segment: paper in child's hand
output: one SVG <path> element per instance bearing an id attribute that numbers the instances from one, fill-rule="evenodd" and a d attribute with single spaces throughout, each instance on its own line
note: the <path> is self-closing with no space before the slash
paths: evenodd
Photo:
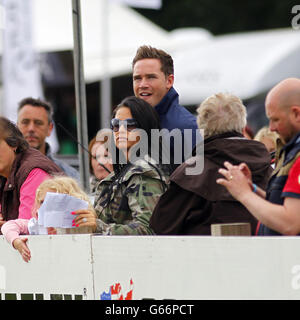
<path id="1" fill-rule="evenodd" d="M 70 212 L 88 208 L 88 202 L 66 194 L 47 192 L 43 203 L 38 211 L 38 224 L 47 227 L 73 228 L 72 223 L 75 217 Z"/>

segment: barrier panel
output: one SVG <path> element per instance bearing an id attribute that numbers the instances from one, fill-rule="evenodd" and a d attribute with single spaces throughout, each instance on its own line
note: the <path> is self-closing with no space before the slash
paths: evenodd
<path id="1" fill-rule="evenodd" d="M 57 235 L 53 236 L 43 235 L 36 235 L 34 236 L 28 236 L 28 246 L 31 252 L 31 259 L 29 263 L 23 261 L 18 251 L 13 249 L 6 241 L 2 235 L 0 239 L 0 269 L 2 272 L 0 287 L 1 298 L 4 299 L 24 299 L 38 299 L 47 300 L 60 298 L 59 294 L 65 299 L 94 299 L 93 284 L 93 271 L 91 245 L 90 235 Z"/>
<path id="2" fill-rule="evenodd" d="M 29 263 L 24 262 L 18 252 L 10 247 L 6 241 L 0 236 L 0 293 L 2 299 L 92 299 L 99 300 L 107 299 L 214 299 L 300 299 L 300 237 L 191 237 L 152 236 L 139 237 L 131 236 L 58 235 L 52 236 L 29 236 L 28 245 L 33 255 Z"/>

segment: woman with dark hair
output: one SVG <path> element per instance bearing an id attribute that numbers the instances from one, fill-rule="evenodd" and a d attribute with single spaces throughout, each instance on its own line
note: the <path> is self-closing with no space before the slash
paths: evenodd
<path id="1" fill-rule="evenodd" d="M 94 205 L 99 219 L 95 219 L 91 214 L 81 210 L 75 220 L 75 223 L 80 223 L 84 218 L 87 223 L 94 219 L 94 232 L 106 235 L 145 235 L 154 234 L 152 230 L 149 226 L 149 221 L 153 210 L 160 196 L 167 188 L 166 180 L 167 176 L 160 163 L 159 156 L 154 160 L 150 155 L 161 148 L 161 144 L 160 139 L 156 147 L 153 142 L 151 133 L 153 129 L 160 130 L 159 118 L 155 111 L 148 103 L 141 99 L 134 97 L 127 97 L 118 105 L 113 114 L 113 118 L 111 121 L 111 128 L 113 132 L 111 155 L 113 159 L 113 172 L 99 183 L 98 195 Z"/>
<path id="2" fill-rule="evenodd" d="M 30 219 L 35 197 L 35 192 L 40 183 L 47 178 L 53 173 L 62 173 L 61 169 L 58 167 L 49 159 L 40 152 L 30 147 L 20 131 L 11 121 L 4 117 L 0 117 L 0 193 L 1 215 L 0 226 L 2 226 L 6 221 L 19 218 Z"/>

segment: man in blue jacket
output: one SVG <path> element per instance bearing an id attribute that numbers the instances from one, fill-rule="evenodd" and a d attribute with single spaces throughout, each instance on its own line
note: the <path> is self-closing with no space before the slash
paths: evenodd
<path id="1" fill-rule="evenodd" d="M 179 95 L 173 87 L 174 79 L 174 71 L 173 60 L 171 56 L 162 50 L 154 48 L 150 46 L 141 46 L 138 49 L 132 63 L 133 73 L 133 88 L 135 96 L 148 102 L 157 112 L 160 118 L 161 127 L 169 130 L 180 129 L 183 139 L 183 143 L 191 145 L 191 148 L 194 148 L 200 138 L 196 121 L 196 117 L 179 104 Z M 171 143 L 171 148 L 174 149 L 174 144 Z M 184 147 L 182 145 L 182 154 L 183 156 Z M 182 160 L 187 159 L 188 153 Z"/>
<path id="2" fill-rule="evenodd" d="M 234 198 L 241 202 L 247 210 L 261 222 L 260 226 L 258 230 L 258 235 L 270 236 L 279 235 L 300 235 L 300 217 L 299 213 L 300 203 L 300 79 L 296 78 L 289 78 L 283 80 L 276 85 L 268 92 L 265 102 L 265 108 L 266 114 L 269 120 L 269 129 L 278 133 L 281 138 L 277 141 L 276 156 L 276 166 L 269 180 L 266 192 L 252 183 L 251 172 L 244 162 L 239 165 L 233 165 L 228 162 L 224 162 L 224 168 L 218 170 L 224 177 L 217 179 L 217 183 L 224 185 Z"/>

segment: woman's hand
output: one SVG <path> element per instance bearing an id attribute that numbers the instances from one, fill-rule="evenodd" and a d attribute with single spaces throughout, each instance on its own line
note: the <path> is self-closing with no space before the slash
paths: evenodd
<path id="1" fill-rule="evenodd" d="M 79 210 L 71 213 L 77 216 L 75 218 L 73 221 L 73 226 L 78 227 L 86 226 L 87 227 L 91 227 L 93 232 L 97 231 L 96 230 L 97 224 L 97 217 L 96 213 L 94 209 L 90 208 L 90 209 L 83 210 Z"/>
<path id="2" fill-rule="evenodd" d="M 15 249 L 18 250 L 22 257 L 25 262 L 28 262 L 31 258 L 31 254 L 29 249 L 26 243 L 28 240 L 28 238 L 18 238 L 14 240 L 12 244 Z"/>

